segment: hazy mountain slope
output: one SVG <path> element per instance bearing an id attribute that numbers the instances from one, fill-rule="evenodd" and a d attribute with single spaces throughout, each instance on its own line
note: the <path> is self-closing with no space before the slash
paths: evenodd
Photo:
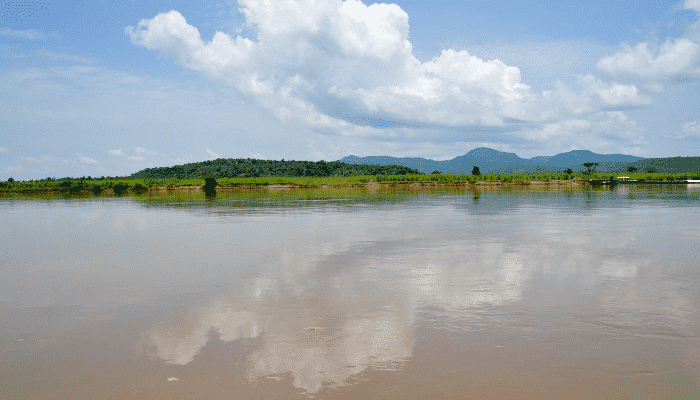
<path id="1" fill-rule="evenodd" d="M 544 164 L 548 166 L 559 167 L 568 167 L 589 162 L 596 162 L 600 163 L 607 162 L 635 162 L 644 159 L 641 157 L 619 154 L 606 154 L 608 155 L 599 154 L 586 150 L 574 150 L 572 151 L 558 154 L 545 161 Z M 544 157 L 535 157 L 539 159 Z"/>
<path id="2" fill-rule="evenodd" d="M 466 154 L 447 161 L 438 161 L 421 158 L 398 158 L 386 156 L 370 156 L 366 157 L 348 156 L 338 161 L 354 164 L 401 165 L 411 168 L 415 168 L 424 173 L 430 173 L 435 170 L 451 174 L 470 174 L 474 166 L 478 166 L 482 174 L 506 174 L 513 173 L 528 174 L 559 173 L 564 172 L 567 167 L 588 162 L 616 162 L 641 160 L 640 157 L 621 155 L 601 155 L 585 150 L 562 153 L 555 156 L 539 156 L 532 159 L 524 159 L 513 153 L 502 152 L 497 150 L 481 147 L 470 151 Z"/>

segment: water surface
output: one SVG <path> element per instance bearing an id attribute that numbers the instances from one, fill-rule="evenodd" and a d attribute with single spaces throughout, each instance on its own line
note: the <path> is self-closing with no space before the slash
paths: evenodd
<path id="1" fill-rule="evenodd" d="M 221 196 L 205 199 L 122 198 L 43 200 L 0 199 L 0 397 L 29 399 L 266 398 L 654 398 L 700 398 L 700 333 L 698 270 L 700 255 L 700 191 L 691 186 L 639 187 L 594 190 L 382 193 L 317 197 L 288 196 L 251 199 Z"/>

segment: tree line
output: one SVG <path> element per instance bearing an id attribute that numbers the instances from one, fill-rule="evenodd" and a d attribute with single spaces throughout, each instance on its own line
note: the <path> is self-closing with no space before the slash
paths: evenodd
<path id="1" fill-rule="evenodd" d="M 344 177 L 374 175 L 395 175 L 420 174 L 418 170 L 398 165 L 368 165 L 348 164 L 337 161 L 332 162 L 320 161 L 284 161 L 249 159 L 221 159 L 164 167 L 147 168 L 131 175 L 129 179 L 164 179 L 168 178 L 187 179 L 212 177 L 217 178 L 287 177 L 321 177 L 340 176 Z"/>

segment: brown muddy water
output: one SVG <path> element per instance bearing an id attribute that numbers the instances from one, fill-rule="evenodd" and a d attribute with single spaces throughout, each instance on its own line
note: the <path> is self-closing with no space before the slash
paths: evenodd
<path id="1" fill-rule="evenodd" d="M 700 398 L 700 188 L 650 186 L 568 191 L 517 191 L 400 193 L 243 199 L 231 197 L 180 199 L 171 198 L 1 199 L 0 209 L 0 399 L 427 399 Z"/>

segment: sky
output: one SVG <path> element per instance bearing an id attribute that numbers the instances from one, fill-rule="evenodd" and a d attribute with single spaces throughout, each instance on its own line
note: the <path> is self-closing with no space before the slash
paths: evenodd
<path id="1" fill-rule="evenodd" d="M 497 0 L 365 2 L 353 0 L 253 0 L 51 1 L 0 1 L 0 180 L 77 176 L 123 176 L 142 169 L 222 158 L 244 158 L 331 161 L 350 155 L 412 157 L 448 160 L 478 147 L 488 147 L 530 158 L 581 149 L 603 154 L 621 153 L 645 157 L 700 156 L 700 0 L 640 2 L 634 1 L 559 1 L 521 2 Z"/>

